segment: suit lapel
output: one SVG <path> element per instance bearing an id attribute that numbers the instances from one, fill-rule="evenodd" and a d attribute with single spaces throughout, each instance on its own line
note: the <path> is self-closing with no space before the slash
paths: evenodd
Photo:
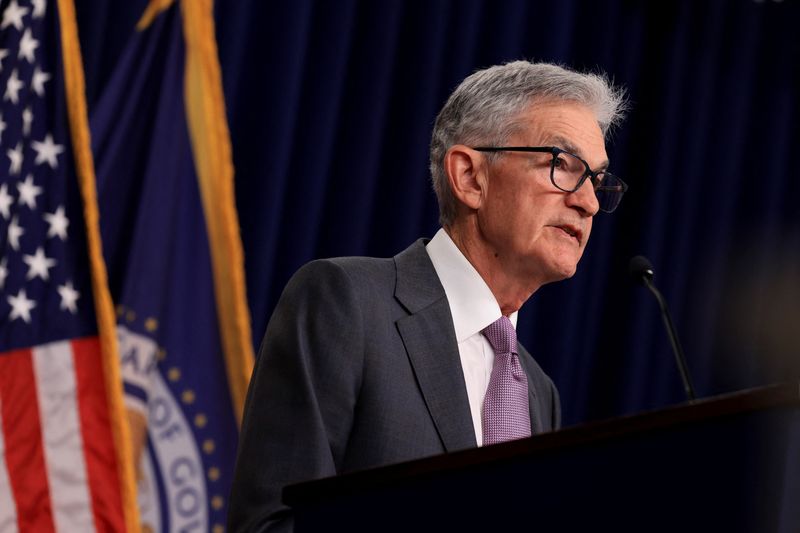
<path id="1" fill-rule="evenodd" d="M 526 373 L 528 381 L 529 406 L 532 434 L 537 434 L 543 432 L 543 424 L 542 415 L 538 402 L 534 376 L 535 372 L 533 365 L 533 358 L 521 344 L 517 343 L 518 349 L 518 354 L 522 366 Z"/>
<path id="2" fill-rule="evenodd" d="M 394 258 L 397 271 L 396 297 L 410 314 L 398 320 L 396 324 L 405 347 L 423 397 L 446 451 L 452 451 L 476 446 L 475 434 L 449 305 L 444 292 L 424 247 L 425 242 L 421 240 Z"/>

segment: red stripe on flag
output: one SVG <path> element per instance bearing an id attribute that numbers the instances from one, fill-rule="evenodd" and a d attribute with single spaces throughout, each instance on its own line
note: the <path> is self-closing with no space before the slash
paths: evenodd
<path id="1" fill-rule="evenodd" d="M 74 357 L 82 435 L 96 531 L 116 532 L 125 531 L 118 463 L 111 427 L 102 361 L 102 355 L 99 341 L 96 337 L 71 340 Z"/>
<path id="2" fill-rule="evenodd" d="M 5 458 L 9 479 L 17 509 L 18 531 L 54 532 L 52 508 L 46 471 L 38 402 L 37 397 L 37 387 L 30 350 L 15 350 L 0 355 L 0 401 L 2 408 L 2 429 L 4 436 L 6 454 Z"/>

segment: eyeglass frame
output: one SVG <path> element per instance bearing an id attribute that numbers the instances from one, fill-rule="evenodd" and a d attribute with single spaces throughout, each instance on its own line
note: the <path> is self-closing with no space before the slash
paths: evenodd
<path id="1" fill-rule="evenodd" d="M 580 189 L 589 177 L 595 193 L 599 190 L 607 190 L 610 192 L 619 192 L 618 186 L 609 186 L 604 189 L 602 184 L 602 180 L 598 178 L 598 174 L 610 175 L 616 179 L 621 185 L 620 202 L 625 192 L 628 190 L 628 185 L 620 178 L 614 174 L 604 170 L 592 171 L 588 163 L 582 158 L 561 148 L 554 146 L 529 147 L 525 146 L 495 147 L 480 146 L 470 148 L 480 152 L 489 152 L 494 153 L 508 151 L 534 153 L 549 153 L 553 156 L 550 165 L 550 182 L 558 189 L 567 193 L 573 193 Z M 583 163 L 585 167 L 585 171 L 575 187 L 571 190 L 563 188 L 556 183 L 554 175 L 556 158 L 560 152 L 576 158 Z M 600 208 L 604 212 L 611 213 L 619 206 L 619 202 L 610 211 Z"/>

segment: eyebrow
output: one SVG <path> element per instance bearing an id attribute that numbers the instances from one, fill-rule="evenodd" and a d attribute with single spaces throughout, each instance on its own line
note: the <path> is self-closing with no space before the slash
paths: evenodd
<path id="1" fill-rule="evenodd" d="M 579 147 L 563 136 L 558 135 L 550 138 L 550 142 L 566 151 L 576 155 L 585 160 L 585 156 Z M 610 166 L 610 161 L 607 159 L 600 164 L 600 166 L 592 171 L 605 170 Z"/>

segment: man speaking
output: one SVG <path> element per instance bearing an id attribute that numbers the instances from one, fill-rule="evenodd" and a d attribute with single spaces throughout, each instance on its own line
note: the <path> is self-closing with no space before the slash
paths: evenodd
<path id="1" fill-rule="evenodd" d="M 517 310 L 544 284 L 573 276 L 589 238 L 595 213 L 614 211 L 627 186 L 609 171 L 604 139 L 610 127 L 620 121 L 624 105 L 623 94 L 600 75 L 578 73 L 555 65 L 518 61 L 475 72 L 459 85 L 438 115 L 432 135 L 430 155 L 433 185 L 438 199 L 442 229 L 429 241 L 421 239 L 391 259 L 351 257 L 313 261 L 300 269 L 288 283 L 269 323 L 249 389 L 230 505 L 230 531 L 291 531 L 291 513 L 281 502 L 281 490 L 287 484 L 530 436 L 559 427 L 560 409 L 557 388 L 516 339 Z"/>

